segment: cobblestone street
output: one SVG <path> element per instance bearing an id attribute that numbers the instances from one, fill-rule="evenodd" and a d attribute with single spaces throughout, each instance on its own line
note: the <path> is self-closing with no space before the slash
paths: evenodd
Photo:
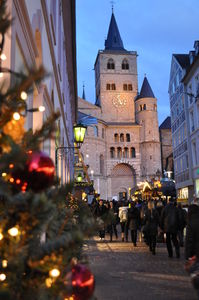
<path id="1" fill-rule="evenodd" d="M 136 249 L 131 242 L 125 243 L 127 242 L 114 241 L 111 243 L 107 240 L 101 241 L 96 237 L 95 239 L 86 243 L 85 248 L 89 258 L 90 268 L 95 275 L 96 281 L 95 295 L 98 300 L 130 300 L 134 299 L 165 300 L 184 300 L 182 299 L 193 300 L 197 299 L 195 292 L 191 285 L 189 277 L 184 270 L 184 254 L 182 250 L 181 259 L 169 259 L 167 255 L 166 244 L 158 244 L 157 248 L 157 252 L 155 256 L 150 253 L 147 247 L 143 242 L 138 242 Z"/>

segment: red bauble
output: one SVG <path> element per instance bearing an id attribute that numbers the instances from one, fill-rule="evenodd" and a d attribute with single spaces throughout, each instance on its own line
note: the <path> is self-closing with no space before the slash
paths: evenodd
<path id="1" fill-rule="evenodd" d="M 54 164 L 51 158 L 46 154 L 40 151 L 36 152 L 33 152 L 29 155 L 26 168 L 27 168 L 27 178 L 26 178 L 28 185 L 28 190 L 29 188 L 36 192 L 43 190 L 51 186 L 54 182 L 55 168 Z"/>
<path id="2" fill-rule="evenodd" d="M 72 279 L 73 295 L 75 296 L 75 300 L 85 300 L 89 299 L 92 295 L 94 291 L 95 285 L 95 281 L 94 276 L 86 266 L 79 264 L 77 264 L 73 266 L 72 271 Z"/>

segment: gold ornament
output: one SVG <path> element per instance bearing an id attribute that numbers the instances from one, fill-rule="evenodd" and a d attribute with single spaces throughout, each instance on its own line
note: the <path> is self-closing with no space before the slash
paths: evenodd
<path id="1" fill-rule="evenodd" d="M 21 117 L 19 121 L 13 120 L 9 121 L 3 128 L 3 133 L 7 135 L 10 135 L 12 138 L 16 143 L 20 143 L 24 135 L 25 129 L 24 131 L 24 127 L 25 121 L 23 117 Z"/>

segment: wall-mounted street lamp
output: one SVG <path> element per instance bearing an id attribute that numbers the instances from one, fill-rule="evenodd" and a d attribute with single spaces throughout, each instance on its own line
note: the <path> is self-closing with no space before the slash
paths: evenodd
<path id="1" fill-rule="evenodd" d="M 71 150 L 74 156 L 74 151 L 75 149 L 79 149 L 84 140 L 85 135 L 87 127 L 87 126 L 80 124 L 78 124 L 73 126 L 74 140 L 74 142 L 75 146 L 61 146 L 56 148 L 55 153 L 55 165 L 56 171 L 57 173 L 58 156 L 62 158 L 64 156 L 68 154 Z"/>
<path id="2" fill-rule="evenodd" d="M 81 173 L 79 173 L 77 177 L 77 182 L 81 182 L 83 178 Z"/>

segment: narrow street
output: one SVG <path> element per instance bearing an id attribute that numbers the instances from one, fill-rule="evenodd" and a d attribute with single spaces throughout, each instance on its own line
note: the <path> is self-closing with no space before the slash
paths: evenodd
<path id="1" fill-rule="evenodd" d="M 147 247 L 143 242 L 138 242 L 136 249 L 131 242 L 126 243 L 114 240 L 112 243 L 108 242 L 108 236 L 106 241 L 100 241 L 98 237 L 91 241 L 88 241 L 85 245 L 85 249 L 88 256 L 91 271 L 94 273 L 96 281 L 95 296 L 98 300 L 131 300 L 136 299 L 143 300 L 147 299 L 152 300 L 193 300 L 197 299 L 195 292 L 192 288 L 188 274 L 184 270 L 184 251 L 181 251 L 181 259 L 169 259 L 167 255 L 166 244 L 158 244 L 157 248 L 157 252 L 155 256 L 150 253 Z"/>

